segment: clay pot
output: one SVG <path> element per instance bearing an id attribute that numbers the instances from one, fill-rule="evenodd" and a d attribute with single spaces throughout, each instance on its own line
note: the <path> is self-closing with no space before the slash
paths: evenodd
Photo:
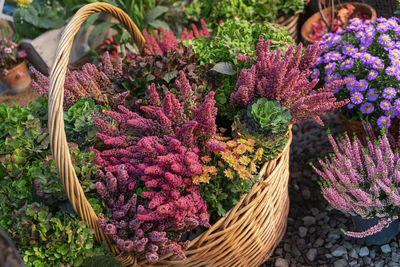
<path id="1" fill-rule="evenodd" d="M 317 12 L 305 21 L 301 28 L 301 36 L 304 44 L 306 45 L 311 44 L 316 42 L 309 38 L 309 34 L 313 32 L 312 24 L 317 23 L 322 19 L 321 14 Z M 369 5 L 362 3 L 358 3 L 350 2 L 352 3 L 347 3 L 335 5 L 335 9 L 339 10 L 340 8 L 344 7 L 348 4 L 352 4 L 355 8 L 355 12 L 360 11 L 365 14 L 369 15 L 372 21 L 376 21 L 377 15 L 375 9 L 373 8 Z M 331 8 L 327 8 L 323 10 L 322 9 L 323 14 L 327 17 L 328 17 L 331 11 Z"/>
<path id="2" fill-rule="evenodd" d="M 20 93 L 24 91 L 30 86 L 31 82 L 31 78 L 28 72 L 26 62 L 25 60 L 8 71 L 7 75 L 4 75 L 6 76 L 0 74 L 0 79 L 8 88 L 10 93 L 15 94 Z"/>

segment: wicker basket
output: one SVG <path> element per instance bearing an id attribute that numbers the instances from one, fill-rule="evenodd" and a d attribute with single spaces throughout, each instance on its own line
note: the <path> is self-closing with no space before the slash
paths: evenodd
<path id="1" fill-rule="evenodd" d="M 172 255 L 163 255 L 156 266 L 258 266 L 268 258 L 281 239 L 285 232 L 289 207 L 288 187 L 289 171 L 289 155 L 292 136 L 290 126 L 289 139 L 282 153 L 273 160 L 266 162 L 260 171 L 261 181 L 253 186 L 252 191 L 243 198 L 226 216 L 215 223 L 212 227 L 192 241 L 190 247 L 186 252 L 187 260 L 183 261 L 178 260 Z M 146 259 L 131 254 L 123 253 L 116 247 L 99 227 L 97 223 L 97 216 L 87 200 L 80 185 L 73 167 L 66 139 L 63 117 L 63 100 L 65 75 L 67 70 L 68 59 L 74 36 L 83 22 L 92 14 L 98 12 L 103 12 L 111 14 L 118 19 L 130 32 L 139 48 L 143 48 L 144 40 L 139 30 L 123 11 L 111 5 L 103 3 L 94 3 L 85 6 L 79 10 L 66 27 L 61 38 L 50 77 L 49 108 L 49 123 L 51 143 L 51 147 L 55 160 L 57 169 L 70 201 L 76 213 L 95 230 L 95 238 L 99 241 L 105 241 L 109 246 L 111 250 L 125 266 L 147 266 Z"/>
<path id="2" fill-rule="evenodd" d="M 282 16 L 277 18 L 274 22 L 275 23 L 286 27 L 288 30 L 291 36 L 295 41 L 296 43 L 298 40 L 298 28 L 299 14 L 297 14 L 295 15 L 290 17 L 286 17 Z"/>

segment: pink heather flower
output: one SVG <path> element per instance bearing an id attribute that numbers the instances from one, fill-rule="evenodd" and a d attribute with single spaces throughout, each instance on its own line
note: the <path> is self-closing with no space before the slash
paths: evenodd
<path id="1" fill-rule="evenodd" d="M 9 47 L 5 47 L 3 51 L 4 51 L 5 54 L 11 54 L 12 53 L 12 49 Z"/>
<path id="2" fill-rule="evenodd" d="M 6 69 L 4 69 L 2 73 L 3 76 L 5 76 L 10 72 Z"/>
<path id="3" fill-rule="evenodd" d="M 27 56 L 27 52 L 26 54 L 25 50 L 21 50 L 19 51 L 18 52 L 18 57 L 21 58 L 25 58 Z"/>

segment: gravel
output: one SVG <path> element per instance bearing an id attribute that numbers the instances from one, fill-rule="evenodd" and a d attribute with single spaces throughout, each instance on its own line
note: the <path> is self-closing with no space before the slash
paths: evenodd
<path id="1" fill-rule="evenodd" d="M 395 267 L 400 267 L 400 243 L 399 236 L 390 243 L 380 246 L 366 246 L 362 241 L 345 236 L 340 229 L 353 230 L 351 218 L 336 210 L 331 208 L 320 193 L 317 176 L 309 165 L 309 162 L 317 163 L 317 158 L 325 156 L 332 151 L 325 130 L 330 129 L 333 135 L 341 134 L 340 121 L 337 113 L 330 113 L 324 117 L 325 127 L 321 127 L 311 121 L 306 121 L 293 127 L 293 140 L 291 148 L 289 192 L 291 203 L 286 234 L 269 260 L 260 267 L 288 266 L 293 267 L 317 266 L 322 267 L 336 267 L 349 266 L 362 267 L 366 266 Z"/>

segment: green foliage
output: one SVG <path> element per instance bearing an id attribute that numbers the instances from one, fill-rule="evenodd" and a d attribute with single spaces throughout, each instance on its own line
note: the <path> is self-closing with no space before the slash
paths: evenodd
<path id="1" fill-rule="evenodd" d="M 268 23 L 260 24 L 256 24 L 243 20 L 235 20 L 225 22 L 218 26 L 215 33 L 215 36 L 198 38 L 192 39 L 189 43 L 198 58 L 202 64 L 209 63 L 215 64 L 221 62 L 228 62 L 238 66 L 237 55 L 242 54 L 247 55 L 252 57 L 255 56 L 256 45 L 260 35 L 263 35 L 265 40 L 270 39 L 272 49 L 276 49 L 278 48 L 284 51 L 289 47 L 287 46 L 294 44 L 294 42 L 286 28 L 282 26 Z M 243 68 L 247 66 L 239 66 Z"/>
<path id="2" fill-rule="evenodd" d="M 52 29 L 57 29 L 64 26 L 67 15 L 64 8 L 61 7 L 57 1 L 37 0 L 33 0 L 32 4 L 26 7 L 21 6 L 16 8 L 13 13 L 14 24 L 17 32 L 20 36 L 33 39 L 40 35 L 46 31 Z"/>
<path id="3" fill-rule="evenodd" d="M 282 124 L 282 128 L 280 129 L 279 133 L 275 134 L 265 134 L 269 132 L 256 125 L 251 117 L 249 117 L 247 111 L 241 110 L 234 118 L 234 122 L 232 125 L 232 132 L 236 138 L 253 139 L 258 147 L 262 147 L 264 150 L 264 157 L 266 160 L 274 158 L 282 151 L 286 144 L 288 139 L 288 125 Z"/>
<path id="4" fill-rule="evenodd" d="M 260 98 L 248 107 L 247 112 L 247 116 L 252 119 L 255 124 L 255 126 L 260 128 L 262 133 L 274 135 L 287 131 L 287 125 L 291 119 L 290 110 L 280 105 L 279 102 L 273 100 L 269 100 L 265 98 Z"/>
<path id="5" fill-rule="evenodd" d="M 42 205 L 35 203 L 24 206 L 16 212 L 13 217 L 10 232 L 12 233 L 11 237 L 18 247 L 22 257 L 28 266 L 42 267 L 51 266 L 59 266 L 69 264 L 73 266 L 81 266 L 84 262 L 86 258 L 108 254 L 105 244 L 100 247 L 95 245 L 93 234 L 93 230 L 89 228 L 87 224 L 81 221 L 76 216 L 59 212 L 53 214 L 47 206 Z"/>
<path id="6" fill-rule="evenodd" d="M 98 114 L 99 110 L 92 99 L 86 98 L 82 98 L 75 103 L 64 115 L 65 127 L 66 133 L 69 138 L 69 141 L 73 141 L 82 144 L 88 142 L 93 141 L 96 133 L 96 129 L 92 121 L 91 111 L 96 114 Z"/>
<path id="7" fill-rule="evenodd" d="M 228 1 L 212 0 L 194 0 L 191 4 L 187 6 L 185 11 L 188 15 L 190 19 L 197 21 L 200 18 L 207 18 L 209 23 L 215 28 L 221 20 L 225 21 L 230 20 L 238 20 L 240 19 L 258 23 L 273 22 L 278 16 L 283 15 L 287 17 L 300 13 L 304 10 L 304 0 L 232 0 Z"/>
<path id="8" fill-rule="evenodd" d="M 83 267 L 97 267 L 101 266 L 114 267 L 122 267 L 122 263 L 118 261 L 113 257 L 109 256 L 96 256 L 98 257 L 94 257 L 86 261 Z"/>

